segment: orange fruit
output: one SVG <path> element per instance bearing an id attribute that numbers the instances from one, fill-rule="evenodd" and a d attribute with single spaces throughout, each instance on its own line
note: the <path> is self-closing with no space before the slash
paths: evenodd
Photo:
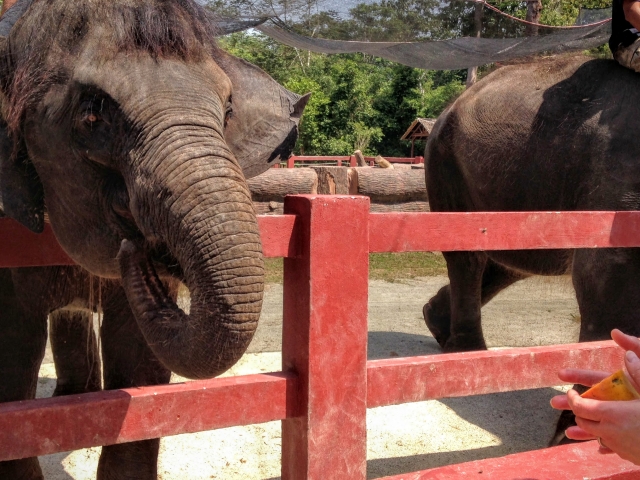
<path id="1" fill-rule="evenodd" d="M 619 370 L 592 387 L 581 395 L 584 398 L 613 401 L 625 401 L 638 399 L 640 396 L 625 374 L 623 370 Z"/>

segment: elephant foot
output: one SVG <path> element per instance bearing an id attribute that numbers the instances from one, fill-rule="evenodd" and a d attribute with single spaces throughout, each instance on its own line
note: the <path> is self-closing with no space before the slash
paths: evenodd
<path id="1" fill-rule="evenodd" d="M 443 351 L 446 353 L 451 353 L 469 351 L 486 350 L 487 348 L 481 332 L 471 332 L 473 333 L 455 334 L 451 335 L 443 347 Z"/>
<path id="2" fill-rule="evenodd" d="M 565 434 L 566 429 L 572 426 L 576 426 L 575 416 L 572 411 L 568 410 L 563 410 L 557 424 L 555 433 L 552 438 L 549 442 L 550 447 L 561 445 L 574 443 L 578 443 L 578 441 L 567 438 Z"/>
<path id="3" fill-rule="evenodd" d="M 113 445 L 103 447 L 99 462 L 98 469 L 97 480 L 119 480 L 123 479 L 134 480 L 157 480 L 157 461 L 160 439 L 151 439 L 142 441 Z"/>
<path id="4" fill-rule="evenodd" d="M 56 385 L 56 387 L 52 395 L 54 397 L 80 394 L 84 393 L 101 391 L 102 389 L 98 379 L 93 379 L 81 384 L 66 384 L 59 382 Z"/>
<path id="5" fill-rule="evenodd" d="M 423 306 L 423 315 L 426 325 L 433 336 L 441 347 L 444 348 L 451 335 L 450 328 L 450 316 L 448 313 L 445 315 L 440 315 L 435 312 L 435 308 L 431 301 Z"/>
<path id="6" fill-rule="evenodd" d="M 576 426 L 575 415 L 571 410 L 563 410 L 556 425 L 556 430 L 552 438 L 549 443 L 549 446 L 553 446 L 576 443 L 579 443 L 580 441 L 570 439 L 566 437 L 565 432 L 569 427 Z M 574 385 L 573 389 L 582 394 L 589 388 L 582 385 Z"/>

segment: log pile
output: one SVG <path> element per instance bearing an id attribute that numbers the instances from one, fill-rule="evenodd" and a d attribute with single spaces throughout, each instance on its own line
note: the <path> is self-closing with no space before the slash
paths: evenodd
<path id="1" fill-rule="evenodd" d="M 324 167 L 310 167 L 316 172 L 318 179 L 318 194 L 345 195 L 350 194 L 349 187 L 349 178 L 348 174 L 351 169 L 346 167 L 322 166 Z"/>
<path id="2" fill-rule="evenodd" d="M 248 181 L 255 209 L 257 214 L 283 214 L 284 195 L 295 194 L 366 195 L 371 198 L 371 212 L 420 212 L 429 211 L 425 181 L 424 168 L 413 169 L 402 164 L 401 168 L 342 167 L 328 166 L 286 169 L 272 169 Z"/>
<path id="3" fill-rule="evenodd" d="M 292 194 L 316 194 L 318 185 L 318 177 L 313 169 L 305 168 L 295 168 L 293 169 L 270 169 L 262 174 L 247 180 L 256 212 L 256 214 L 283 214 L 284 196 Z"/>
<path id="4" fill-rule="evenodd" d="M 408 211 L 429 211 L 424 169 L 396 169 L 368 168 L 352 168 L 350 192 L 368 196 L 371 200 L 371 212 Z"/>

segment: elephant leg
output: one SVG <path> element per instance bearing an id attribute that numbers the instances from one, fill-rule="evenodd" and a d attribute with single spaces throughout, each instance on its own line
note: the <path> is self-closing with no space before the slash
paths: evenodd
<path id="1" fill-rule="evenodd" d="M 35 398 L 39 368 L 44 356 L 47 336 L 46 311 L 38 312 L 34 305 L 33 311 L 26 312 L 16 295 L 10 269 L 1 269 L 0 275 L 0 353 L 0 402 L 26 400 Z M 37 457 L 0 462 L 0 479 L 25 480 L 43 479 L 43 477 Z"/>
<path id="2" fill-rule="evenodd" d="M 77 394 L 101 390 L 101 369 L 96 336 L 93 328 L 92 315 L 89 311 L 59 309 L 51 313 L 49 317 L 50 332 L 49 336 L 56 370 L 57 380 L 54 396 Z"/>
<path id="3" fill-rule="evenodd" d="M 449 339 L 451 334 L 451 285 L 441 288 L 437 294 L 423 307 L 423 315 L 427 326 L 434 337 L 443 348 Z M 522 279 L 527 277 L 528 275 L 505 267 L 491 259 L 487 259 L 482 274 L 481 287 L 481 307 L 487 303 L 505 288 Z M 478 327 L 473 326 L 476 332 Z M 465 328 L 463 324 L 459 328 Z"/>
<path id="4" fill-rule="evenodd" d="M 442 290 L 436 295 L 435 312 L 440 314 L 440 321 L 439 330 L 434 330 L 440 339 L 443 350 L 447 352 L 485 349 L 486 347 L 482 333 L 480 312 L 481 308 L 481 293 L 482 279 L 488 256 L 482 252 L 445 252 L 444 256 L 447 263 L 448 274 L 450 282 L 448 291 L 450 310 L 450 319 L 448 336 L 446 330 L 446 323 L 442 322 L 443 314 L 446 310 L 442 304 L 448 293 Z M 431 325 L 437 325 L 435 321 Z"/>
<path id="5" fill-rule="evenodd" d="M 640 336 L 640 320 L 638 316 L 640 309 L 640 249 L 635 248 L 627 249 L 605 249 L 579 250 L 575 252 L 572 277 L 581 316 L 580 342 L 608 340 L 612 329 L 617 328 L 630 335 Z"/>
<path id="6" fill-rule="evenodd" d="M 640 249 L 599 249 L 577 250 L 574 255 L 572 278 L 581 317 L 580 342 L 608 340 L 612 329 L 617 328 L 630 335 L 640 336 L 640 320 L 637 315 L 640 310 Z M 564 431 L 575 423 L 575 417 L 571 411 L 563 411 L 550 445 L 574 442 L 564 436 Z M 581 385 L 575 385 L 574 388 L 581 393 L 587 389 Z"/>
<path id="7" fill-rule="evenodd" d="M 104 315 L 101 331 L 104 378 L 104 389 L 126 388 L 170 383 L 170 372 L 157 359 L 148 346 L 130 309 L 122 288 L 118 285 L 103 299 L 103 309 Z M 157 459 L 160 439 L 147 440 L 103 447 L 98 468 L 98 480 L 133 479 L 145 480 L 157 478 Z"/>

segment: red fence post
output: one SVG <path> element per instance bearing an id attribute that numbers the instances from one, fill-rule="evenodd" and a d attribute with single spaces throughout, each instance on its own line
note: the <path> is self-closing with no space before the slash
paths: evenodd
<path id="1" fill-rule="evenodd" d="M 368 262 L 368 229 L 369 201 L 368 197 L 303 195 L 285 197 L 285 213 L 297 215 L 298 257 L 284 259 L 283 370 L 293 370 L 299 375 L 299 404 L 294 406 L 298 416 L 282 421 L 282 480 L 314 480 L 337 479 L 364 480 L 366 476 L 366 358 L 367 332 Z"/>

